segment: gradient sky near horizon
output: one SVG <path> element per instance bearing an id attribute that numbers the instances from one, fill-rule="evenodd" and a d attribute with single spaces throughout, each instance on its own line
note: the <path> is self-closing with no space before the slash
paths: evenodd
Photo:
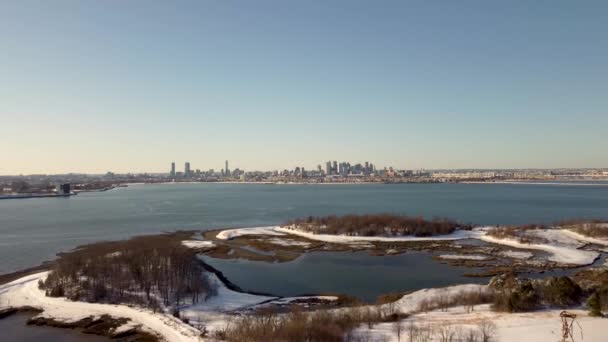
<path id="1" fill-rule="evenodd" d="M 19 1 L 0 1 L 0 174 L 84 172 L 164 172 L 174 160 L 180 170 L 186 160 L 195 168 L 220 170 L 227 158 L 233 168 L 256 169 L 311 168 L 328 160 L 366 162 L 403 168 L 515 168 L 608 167 L 608 1 L 366 1 L 354 0 L 266 1 Z"/>

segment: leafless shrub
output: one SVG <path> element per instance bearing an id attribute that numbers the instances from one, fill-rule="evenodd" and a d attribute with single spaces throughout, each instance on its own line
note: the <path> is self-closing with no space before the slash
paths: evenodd
<path id="1" fill-rule="evenodd" d="M 458 330 L 453 326 L 449 324 L 444 324 L 446 325 L 440 325 L 435 328 L 436 334 L 437 334 L 437 338 L 439 342 L 454 342 L 458 341 Z"/>
<path id="2" fill-rule="evenodd" d="M 497 329 L 495 324 L 492 322 L 488 320 L 482 320 L 478 325 L 479 342 L 492 342 L 496 340 Z"/>
<path id="3" fill-rule="evenodd" d="M 392 329 L 396 337 L 398 342 L 401 342 L 401 337 L 404 329 L 403 328 L 403 324 L 401 320 L 398 320 L 394 322 L 393 323 Z"/>
<path id="4" fill-rule="evenodd" d="M 608 238 L 608 224 L 598 221 L 593 221 L 591 222 L 581 222 L 565 226 L 568 229 L 585 236 L 597 238 Z"/>
<path id="5" fill-rule="evenodd" d="M 475 305 L 491 303 L 494 299 L 494 291 L 481 289 L 479 290 L 463 290 L 453 294 L 449 294 L 447 291 L 441 292 L 437 295 L 425 299 L 420 302 L 416 311 L 423 312 L 427 312 L 439 309 L 446 312 L 448 308 L 456 306 L 465 306 L 468 312 L 474 311 Z"/>
<path id="6" fill-rule="evenodd" d="M 546 226 L 542 225 L 529 224 L 529 225 L 514 226 L 502 227 L 498 227 L 488 230 L 487 234 L 496 238 L 501 239 L 511 239 L 519 241 L 521 243 L 529 244 L 544 243 L 548 243 L 548 240 L 544 238 L 527 234 L 525 233 L 532 230 L 542 229 L 546 229 Z"/>
<path id="7" fill-rule="evenodd" d="M 416 342 L 428 342 L 432 341 L 434 332 L 433 327 L 430 325 L 424 325 L 419 327 L 418 326 L 417 337 Z"/>
<path id="8" fill-rule="evenodd" d="M 271 310 L 252 315 L 246 315 L 238 318 L 224 330 L 220 337 L 230 341 L 248 342 L 269 341 L 292 341 L 296 342 L 315 341 L 337 341 L 352 340 L 358 338 L 352 335 L 352 330 L 365 322 L 366 318 L 362 310 L 352 308 L 336 311 L 323 310 L 312 312 L 303 312 L 294 306 L 288 314 L 279 314 Z"/>
<path id="9" fill-rule="evenodd" d="M 467 330 L 463 330 L 460 334 L 459 341 L 466 342 L 479 342 L 480 340 L 479 332 L 473 329 L 468 329 Z"/>

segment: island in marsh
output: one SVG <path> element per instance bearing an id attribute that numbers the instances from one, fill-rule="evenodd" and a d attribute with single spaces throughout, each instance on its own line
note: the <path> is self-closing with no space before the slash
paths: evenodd
<path id="1" fill-rule="evenodd" d="M 62 254 L 44 271 L 26 275 L 0 286 L 0 309 L 5 316 L 19 309 L 36 310 L 37 314 L 29 320 L 31 324 L 76 328 L 113 337 L 142 340 L 189 341 L 324 341 L 398 340 L 405 329 L 417 339 L 425 337 L 439 339 L 447 334 L 472 341 L 488 340 L 508 341 L 532 335 L 534 340 L 553 340 L 560 325 L 559 314 L 564 308 L 577 315 L 585 333 L 585 341 L 602 341 L 608 326 L 601 317 L 608 309 L 608 270 L 603 264 L 582 269 L 569 276 L 528 279 L 516 273 L 524 269 L 589 266 L 608 247 L 607 224 L 600 222 L 570 222 L 552 226 L 480 227 L 459 224 L 446 219 L 426 220 L 401 216 L 350 215 L 342 217 L 308 218 L 289 222 L 282 226 L 230 229 L 207 232 L 179 232 L 87 245 Z M 317 250 L 367 250 L 374 254 L 405 253 L 410 250 L 427 250 L 435 253 L 441 262 L 470 264 L 488 263 L 496 266 L 505 259 L 504 269 L 486 285 L 469 284 L 404 293 L 385 294 L 374 304 L 362 303 L 344 296 L 328 295 L 283 298 L 272 295 L 245 293 L 198 257 L 200 253 L 223 257 L 250 257 L 276 259 L 277 255 L 294 258 L 298 255 Z"/>
<path id="2" fill-rule="evenodd" d="M 357 215 L 314 217 L 292 220 L 280 226 L 230 229 L 204 232 L 204 238 L 214 244 L 214 248 L 205 251 L 210 257 L 228 259 L 245 259 L 257 261 L 278 262 L 292 261 L 304 253 L 319 251 L 367 251 L 373 255 L 389 255 L 405 253 L 409 251 L 429 251 L 440 262 L 484 269 L 470 276 L 492 276 L 511 270 L 518 272 L 541 272 L 557 268 L 566 269 L 592 265 L 608 248 L 608 224 L 598 221 L 570 221 L 557 223 L 553 225 L 493 226 L 476 226 L 439 218 L 430 220 L 419 217 L 385 214 L 373 215 Z"/>

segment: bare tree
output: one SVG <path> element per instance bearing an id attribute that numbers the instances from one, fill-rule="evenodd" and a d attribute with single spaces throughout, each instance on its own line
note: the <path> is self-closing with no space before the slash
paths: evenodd
<path id="1" fill-rule="evenodd" d="M 495 341 L 497 330 L 496 325 L 492 322 L 488 320 L 482 320 L 478 325 L 478 329 L 480 342 L 491 342 Z"/>
<path id="2" fill-rule="evenodd" d="M 440 342 L 455 342 L 457 338 L 457 332 L 452 325 L 448 324 L 444 325 L 440 325 L 436 327 L 435 331 L 437 332 L 438 338 Z"/>
<path id="3" fill-rule="evenodd" d="M 403 326 L 401 321 L 399 320 L 397 320 L 393 323 L 393 327 L 392 328 L 394 333 L 397 338 L 397 342 L 401 342 L 401 337 L 403 330 Z"/>

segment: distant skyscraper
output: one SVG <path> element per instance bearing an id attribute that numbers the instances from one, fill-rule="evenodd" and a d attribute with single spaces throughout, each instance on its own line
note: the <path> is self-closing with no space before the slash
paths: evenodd
<path id="1" fill-rule="evenodd" d="M 173 162 L 171 163 L 171 167 L 170 176 L 173 177 L 174 177 L 176 173 L 175 166 L 175 162 Z"/>
<path id="2" fill-rule="evenodd" d="M 190 175 L 191 171 L 190 167 L 190 163 L 188 162 L 186 162 L 185 165 L 185 172 L 184 170 L 185 175 Z"/>
<path id="3" fill-rule="evenodd" d="M 331 175 L 331 163 L 332 162 L 328 161 L 326 163 L 326 175 Z"/>
<path id="4" fill-rule="evenodd" d="M 225 162 L 225 175 L 228 176 L 230 175 L 229 164 L 227 159 Z"/>

